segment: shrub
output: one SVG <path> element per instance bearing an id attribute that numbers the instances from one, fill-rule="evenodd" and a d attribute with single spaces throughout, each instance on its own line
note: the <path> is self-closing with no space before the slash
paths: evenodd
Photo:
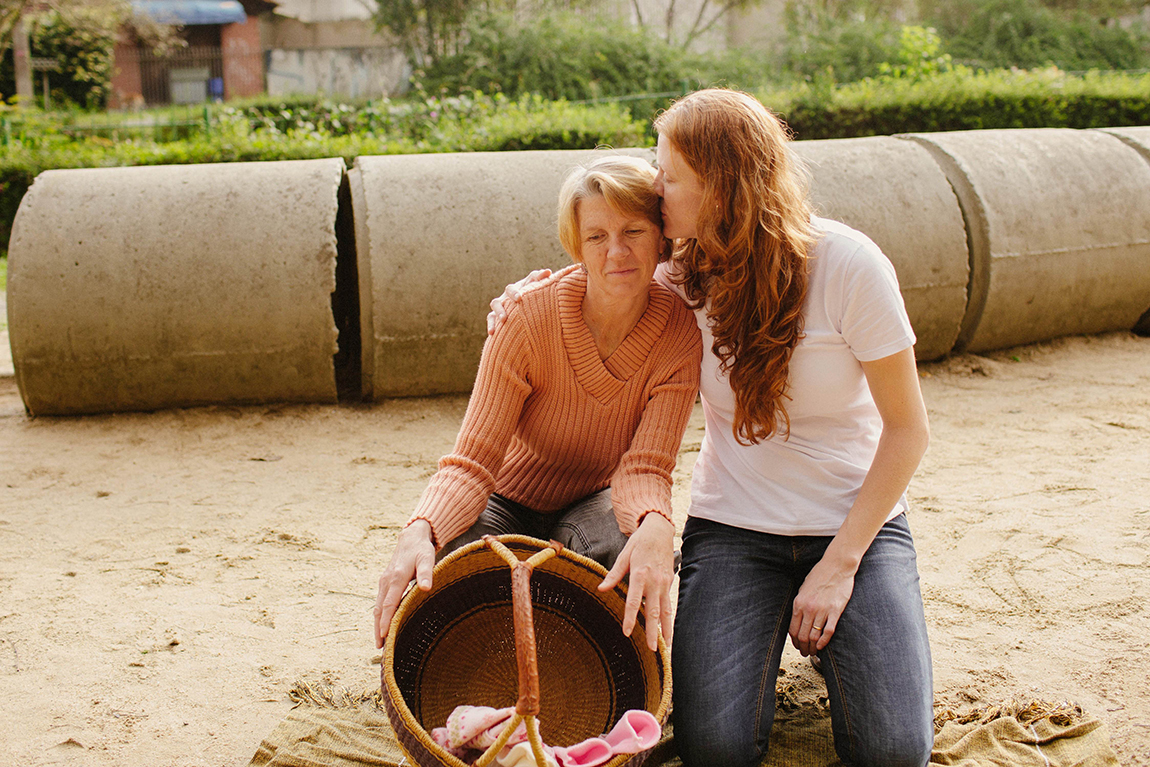
<path id="1" fill-rule="evenodd" d="M 950 71 L 953 67 L 951 55 L 941 53 L 941 40 L 934 29 L 917 26 L 903 26 L 900 36 L 896 62 L 880 64 L 879 70 L 885 78 L 908 78 L 912 80 L 918 80 Z"/>
<path id="2" fill-rule="evenodd" d="M 1141 69 L 1150 66 L 1150 39 L 1139 25 L 1126 28 L 1080 12 L 1062 12 L 1046 7 L 1037 0 L 949 0 L 935 3 L 927 12 L 927 18 L 939 31 L 945 42 L 945 49 L 956 59 L 981 68 L 1032 68 L 1054 65 L 1066 70 L 1079 71 L 1094 69 Z"/>
<path id="3" fill-rule="evenodd" d="M 965 67 L 915 80 L 900 78 L 870 79 L 832 89 L 821 89 L 805 84 L 790 89 L 759 92 L 762 100 L 785 117 L 797 139 L 841 138 L 913 132 L 1042 127 L 1090 128 L 1150 124 L 1150 75 L 1137 76 L 1094 72 L 1077 78 L 1050 67 L 1045 70 L 976 72 Z"/>
<path id="4" fill-rule="evenodd" d="M 792 77 L 812 81 L 848 82 L 879 75 L 882 64 L 895 61 L 898 57 L 900 28 L 898 24 L 881 19 L 834 19 L 828 18 L 800 21 L 791 17 L 780 63 L 783 70 Z"/>
<path id="5" fill-rule="evenodd" d="M 642 93 L 679 91 L 692 71 L 681 52 L 656 37 L 617 22 L 594 21 L 576 15 L 555 13 L 518 20 L 507 14 L 473 16 L 467 27 L 468 40 L 455 55 L 444 57 L 412 78 L 425 92 L 455 94 L 472 91 L 500 92 L 513 97 L 526 93 L 541 94 L 544 98 L 578 100 Z"/>

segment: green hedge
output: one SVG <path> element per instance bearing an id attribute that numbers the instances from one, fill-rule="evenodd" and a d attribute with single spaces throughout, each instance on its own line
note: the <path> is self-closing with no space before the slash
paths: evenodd
<path id="1" fill-rule="evenodd" d="M 1063 127 L 1080 129 L 1150 124 L 1150 75 L 1095 72 L 1073 77 L 1054 68 L 1031 71 L 996 70 L 988 73 L 961 68 L 917 79 L 897 77 L 870 79 L 834 88 L 819 88 L 807 85 L 785 90 L 761 91 L 759 97 L 787 120 L 797 140 L 855 137 L 904 133 L 1009 128 Z"/>
<path id="2" fill-rule="evenodd" d="M 97 136 L 79 140 L 45 116 L 27 118 L 8 146 L 0 148 L 0 253 L 6 247 L 12 220 L 25 191 L 37 174 L 47 169 L 343 157 L 349 164 L 359 155 L 435 152 L 590 148 L 598 145 L 639 146 L 652 144 L 648 124 L 632 119 L 624 107 L 613 105 L 583 106 L 529 95 L 513 101 L 502 96 L 473 95 L 351 105 L 320 101 L 288 103 L 268 101 L 221 109 L 208 131 L 184 141 L 164 143 L 140 139 L 117 142 Z M 1049 127 L 1087 128 L 1150 124 L 1150 76 L 1095 72 L 1077 78 L 1056 70 L 975 72 L 961 67 L 948 72 L 915 76 L 887 76 L 838 87 L 808 84 L 785 90 L 760 91 L 758 97 L 785 117 L 799 140 L 955 130 Z"/>
<path id="3" fill-rule="evenodd" d="M 242 110 L 231 110 L 214 123 L 210 134 L 183 141 L 163 143 L 140 140 L 115 142 L 99 137 L 77 140 L 60 130 L 48 130 L 43 116 L 26 141 L 14 140 L 8 147 L 0 148 L 0 249 L 7 246 L 11 225 L 24 193 L 39 173 L 51 169 L 251 161 L 264 161 L 342 157 L 350 165 L 358 155 L 442 152 L 576 149 L 600 146 L 639 146 L 651 143 L 643 123 L 632 120 L 625 109 L 615 105 L 577 106 L 563 101 L 549 102 L 533 95 L 510 101 L 502 97 L 477 96 L 419 102 L 417 118 L 373 130 L 335 135 L 321 123 L 280 115 L 260 123 Z M 286 131 L 278 128 L 277 121 L 291 124 Z M 331 109 L 323 109 L 324 120 L 330 120 Z"/>

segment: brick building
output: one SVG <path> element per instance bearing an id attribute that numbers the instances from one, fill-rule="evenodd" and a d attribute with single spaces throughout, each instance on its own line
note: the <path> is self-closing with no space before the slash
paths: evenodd
<path id="1" fill-rule="evenodd" d="M 115 48 L 115 68 L 109 106 L 120 109 L 171 103 L 192 103 L 256 95 L 266 90 L 266 72 L 261 35 L 261 17 L 270 16 L 277 3 L 263 0 L 132 0 L 133 10 L 150 16 L 158 22 L 178 26 L 186 46 L 161 57 L 142 47 L 132 35 L 125 33 Z"/>

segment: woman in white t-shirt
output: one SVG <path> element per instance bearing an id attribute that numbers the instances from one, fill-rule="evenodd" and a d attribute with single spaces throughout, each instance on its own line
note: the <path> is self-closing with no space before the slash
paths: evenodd
<path id="1" fill-rule="evenodd" d="M 845 765 L 920 767 L 928 762 L 933 740 L 932 668 L 913 543 L 907 523 L 905 490 L 927 447 L 929 431 L 913 353 L 914 338 L 891 263 L 870 239 L 845 225 L 812 216 L 804 173 L 789 149 L 787 130 L 777 117 L 747 93 L 712 88 L 687 95 L 655 120 L 664 235 L 676 243 L 674 256 L 654 276 L 694 308 L 703 343 L 700 390 L 707 427 L 692 478 L 691 506 L 685 528 L 672 653 L 674 737 L 685 767 L 751 767 L 765 756 L 774 715 L 776 677 L 787 636 L 803 656 L 816 655 L 827 684 L 836 750 Z M 515 300 L 521 287 L 549 273 L 535 272 L 494 302 L 488 325 L 498 324 L 503 299 Z M 665 600 L 651 599 L 645 603 L 646 624 L 666 623 Z M 629 620 L 640 606 L 628 604 Z"/>
<path id="2" fill-rule="evenodd" d="M 673 653 L 675 738 L 685 767 L 758 764 L 766 752 L 774 712 L 776 676 L 787 635 L 803 655 L 817 654 L 827 684 L 836 749 L 844 764 L 922 767 L 929 759 L 933 737 L 931 663 L 914 550 L 906 520 L 905 490 L 928 445 L 928 426 L 913 354 L 914 339 L 892 265 L 870 239 L 842 224 L 813 217 L 803 176 L 787 145 L 786 127 L 760 103 L 744 93 L 714 89 L 687 95 L 655 120 L 664 235 L 677 243 L 674 258 L 656 277 L 694 307 L 703 338 L 701 392 L 707 429 L 693 474 L 691 504 L 684 534 Z"/>

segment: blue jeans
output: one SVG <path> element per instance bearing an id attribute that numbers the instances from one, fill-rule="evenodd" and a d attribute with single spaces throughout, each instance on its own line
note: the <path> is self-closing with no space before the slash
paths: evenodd
<path id="1" fill-rule="evenodd" d="M 628 538 L 620 531 L 611 503 L 611 490 L 607 488 L 578 500 L 557 512 L 538 512 L 498 494 L 492 494 L 479 519 L 465 532 L 445 545 L 436 556 L 438 560 L 453 551 L 488 535 L 521 534 L 545 540 L 556 540 L 566 548 L 596 561 L 609 570 L 626 544 Z"/>
<path id="2" fill-rule="evenodd" d="M 758 764 L 765 755 L 775 712 L 775 685 L 794 600 L 805 577 L 822 556 L 831 538 L 819 536 L 779 536 L 689 517 L 683 535 L 683 559 L 672 656 L 674 679 L 674 737 L 685 767 L 747 767 Z M 819 653 L 828 690 L 836 751 L 844 764 L 892 767 L 923 767 L 929 758 L 933 741 L 932 668 L 913 543 L 904 514 L 883 526 L 859 564 L 852 596 L 827 647 Z"/>

